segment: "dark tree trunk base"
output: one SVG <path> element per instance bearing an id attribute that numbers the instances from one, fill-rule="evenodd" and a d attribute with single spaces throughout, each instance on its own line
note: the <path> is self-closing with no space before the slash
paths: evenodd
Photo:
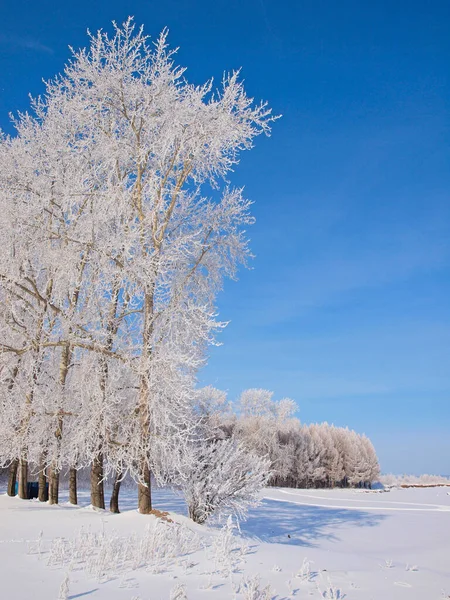
<path id="1" fill-rule="evenodd" d="M 101 509 L 105 509 L 104 489 L 103 474 L 103 456 L 100 454 L 93 462 L 91 469 L 91 503 L 93 507 Z"/>
<path id="2" fill-rule="evenodd" d="M 27 488 L 28 478 L 28 462 L 24 459 L 20 459 L 19 464 L 19 477 L 18 494 L 21 499 L 28 499 L 28 492 Z"/>
<path id="3" fill-rule="evenodd" d="M 110 512 L 115 513 L 120 513 L 119 506 L 119 495 L 122 479 L 121 481 L 122 473 L 117 471 L 115 478 L 111 497 L 110 502 Z"/>
<path id="4" fill-rule="evenodd" d="M 58 504 L 59 500 L 59 471 L 52 467 L 49 474 L 49 504 L 53 505 Z"/>
<path id="5" fill-rule="evenodd" d="M 48 500 L 48 494 L 47 479 L 44 468 L 39 472 L 38 483 L 38 500 L 41 502 L 47 502 Z"/>
<path id="6" fill-rule="evenodd" d="M 7 489 L 7 495 L 11 497 L 16 496 L 16 490 L 15 490 L 17 478 L 17 473 L 19 464 L 19 460 L 15 459 L 11 464 L 9 468 L 8 484 Z"/>
<path id="7" fill-rule="evenodd" d="M 45 472 L 46 466 L 46 453 L 44 452 L 41 456 L 40 462 L 40 466 L 38 478 L 38 500 L 41 502 L 48 502 L 48 492 L 46 470 Z"/>
<path id="8" fill-rule="evenodd" d="M 152 510 L 151 493 L 151 480 L 150 471 L 147 464 L 145 464 L 142 469 L 142 473 L 143 483 L 138 483 L 138 509 L 141 514 L 150 514 Z"/>
<path id="9" fill-rule="evenodd" d="M 69 473 L 69 502 L 74 505 L 78 505 L 77 498 L 77 470 L 74 468 L 70 468 Z"/>

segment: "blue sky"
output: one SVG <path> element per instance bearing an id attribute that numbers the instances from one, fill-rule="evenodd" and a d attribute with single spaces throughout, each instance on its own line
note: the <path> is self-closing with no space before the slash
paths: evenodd
<path id="1" fill-rule="evenodd" d="M 86 45 L 86 29 L 110 28 L 111 20 L 122 21 L 130 14 L 154 37 L 167 25 L 172 45 L 180 47 L 179 62 L 188 67 L 187 77 L 199 84 L 211 76 L 220 79 L 223 71 L 241 67 L 250 95 L 268 100 L 275 112 L 284 114 L 269 139 L 258 139 L 254 150 L 245 154 L 232 179 L 252 198 L 257 222 L 250 231 L 255 258 L 251 271 L 241 272 L 238 283 L 228 282 L 219 299 L 220 317 L 231 322 L 221 338 L 223 345 L 213 349 L 201 381 L 228 390 L 232 399 L 247 387 L 266 387 L 298 401 L 298 416 L 306 422 L 326 420 L 368 433 L 376 445 L 383 471 L 450 473 L 450 202 L 450 85 L 449 76 L 450 42 L 450 5 L 446 2 L 356 2 L 264 0 L 166 1 L 26 2 L 19 0 L 3 4 L 0 31 L 0 126 L 9 131 L 8 112 L 28 107 L 27 93 L 42 93 L 42 80 L 60 71 L 69 56 L 68 46 Z"/>

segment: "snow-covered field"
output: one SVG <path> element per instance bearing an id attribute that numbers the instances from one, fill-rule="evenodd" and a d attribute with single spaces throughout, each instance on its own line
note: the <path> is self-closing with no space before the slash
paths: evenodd
<path id="1" fill-rule="evenodd" d="M 0 543 L 1 597 L 10 600 L 58 600 L 63 582 L 68 586 L 67 598 L 73 600 L 154 600 L 185 597 L 176 593 L 177 585 L 184 584 L 188 600 L 207 598 L 217 599 L 322 598 L 356 600 L 436 600 L 450 597 L 450 488 L 396 489 L 389 492 L 368 492 L 356 490 L 310 490 L 266 489 L 262 506 L 252 510 L 247 521 L 241 524 L 241 534 L 221 525 L 211 527 L 197 526 L 183 516 L 174 516 L 174 523 L 164 523 L 154 517 L 141 516 L 134 510 L 135 497 L 125 489 L 121 499 L 122 514 L 95 512 L 88 506 L 88 494 L 80 494 L 81 508 L 65 504 L 55 507 L 0 495 Z M 155 490 L 155 507 L 180 514 L 185 512 L 182 501 L 167 490 Z M 259 574 L 261 591 L 269 584 L 271 591 L 252 594 Z"/>

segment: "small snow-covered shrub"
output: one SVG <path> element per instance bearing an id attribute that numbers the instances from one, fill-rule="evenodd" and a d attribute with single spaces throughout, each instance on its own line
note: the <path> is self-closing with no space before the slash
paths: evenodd
<path id="1" fill-rule="evenodd" d="M 259 501 L 258 495 L 269 479 L 269 462 L 265 459 L 258 458 L 250 453 L 233 439 L 208 441 L 200 443 L 193 451 L 194 456 L 189 462 L 189 473 L 186 473 L 180 486 L 187 503 L 190 517 L 197 523 L 204 523 L 211 514 L 217 515 L 224 512 L 232 513 L 240 517 L 244 517 L 249 507 L 256 505 Z"/>
<path id="2" fill-rule="evenodd" d="M 184 584 L 178 583 L 172 589 L 170 593 L 170 600 L 187 600 L 186 590 Z"/>
<path id="3" fill-rule="evenodd" d="M 215 568 L 224 576 L 229 576 L 232 572 L 236 570 L 247 550 L 247 547 L 242 548 L 235 537 L 234 532 L 237 528 L 233 521 L 231 514 L 220 531 L 219 535 L 213 540 L 212 547 L 213 557 L 215 564 Z"/>
<path id="4" fill-rule="evenodd" d="M 68 600 L 69 588 L 69 576 L 70 575 L 66 574 L 60 586 L 58 600 Z"/>
<path id="5" fill-rule="evenodd" d="M 289 596 L 291 596 L 295 595 L 296 589 L 295 589 L 293 584 L 293 580 L 291 578 L 287 580 L 286 583 L 288 590 Z"/>
<path id="6" fill-rule="evenodd" d="M 305 557 L 299 570 L 296 575 L 296 577 L 301 579 L 303 581 L 310 581 L 312 580 L 314 575 L 311 571 L 311 562 Z"/>
<path id="7" fill-rule="evenodd" d="M 332 584 L 330 579 L 328 578 L 325 588 L 322 591 L 318 585 L 318 589 L 322 597 L 326 600 L 342 600 L 347 597 L 345 593 L 344 593 L 337 587 Z"/>
<path id="8" fill-rule="evenodd" d="M 41 554 L 43 542 L 43 531 L 41 530 L 37 539 L 35 540 L 27 541 L 27 553 L 30 554 Z"/>
<path id="9" fill-rule="evenodd" d="M 264 586 L 266 587 L 261 587 L 260 577 L 258 575 L 253 577 L 243 578 L 239 591 L 242 594 L 243 600 L 272 600 L 273 592 L 270 585 Z"/>

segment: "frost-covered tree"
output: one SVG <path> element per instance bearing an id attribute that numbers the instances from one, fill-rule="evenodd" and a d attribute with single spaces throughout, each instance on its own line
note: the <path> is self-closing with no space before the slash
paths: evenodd
<path id="1" fill-rule="evenodd" d="M 33 115 L 19 115 L 15 138 L 1 137 L 0 196 L 5 215 L 0 266 L 1 295 L 14 307 L 15 322 L 2 324 L 2 359 L 5 363 L 4 387 L 11 386 L 16 361 L 28 390 L 39 390 L 39 404 L 16 386 L 10 388 L 5 412 L 20 432 L 3 463 L 28 459 L 31 439 L 37 453 L 37 440 L 47 440 L 41 457 L 33 459 L 50 477 L 50 502 L 58 502 L 59 472 L 92 464 L 92 502 L 103 507 L 101 488 L 105 474 L 129 472 L 138 482 L 139 510 L 145 514 L 151 510 L 150 473 L 164 481 L 169 458 L 177 456 L 176 447 L 191 435 L 186 423 L 192 410 L 195 374 L 205 361 L 205 349 L 223 325 L 217 321 L 214 301 L 224 277 L 232 277 L 249 256 L 245 229 L 252 221 L 242 190 L 230 187 L 225 178 L 238 162 L 240 152 L 250 148 L 256 135 L 269 132 L 272 118 L 265 104 L 256 105 L 246 94 L 237 72 L 225 77 L 219 89 L 214 91 L 212 80 L 201 86 L 190 85 L 167 45 L 167 32 L 163 32 L 152 47 L 130 19 L 110 37 L 103 31 L 90 37 L 90 48 L 76 52 L 62 75 L 47 84 L 45 96 L 32 103 Z M 14 415 L 14 392 L 20 395 L 18 414 Z"/>
<path id="2" fill-rule="evenodd" d="M 250 389 L 243 392 L 238 401 L 238 413 L 239 417 L 235 425 L 233 435 L 251 452 L 262 458 L 269 458 L 272 472 L 282 478 L 287 474 L 288 464 L 288 453 L 284 451 L 283 446 L 280 442 L 280 433 L 289 421 L 291 415 L 295 408 L 295 403 L 289 399 L 284 399 L 278 402 L 273 400 L 273 392 L 262 389 Z"/>
<path id="3" fill-rule="evenodd" d="M 273 392 L 260 389 L 251 389 L 243 392 L 237 403 L 235 416 L 231 413 L 225 394 L 213 388 L 206 388 L 202 391 L 208 407 L 218 406 L 219 410 L 208 412 L 207 408 L 203 408 L 203 414 L 207 415 L 206 422 L 214 424 L 215 439 L 232 438 L 245 446 L 250 454 L 269 460 L 271 474 L 269 485 L 292 487 L 306 487 L 365 486 L 377 479 L 379 474 L 379 466 L 375 451 L 369 439 L 347 429 L 336 427 L 327 423 L 303 425 L 293 416 L 295 405 L 292 400 L 273 401 Z"/>
<path id="4" fill-rule="evenodd" d="M 260 490 L 266 485 L 270 475 L 270 464 L 268 459 L 263 459 L 251 453 L 234 439 L 208 441 L 204 439 L 194 447 L 189 460 L 186 464 L 187 470 L 179 485 L 186 500 L 190 516 L 195 522 L 202 523 L 212 514 L 216 516 L 224 512 L 228 514 L 232 513 L 239 517 L 244 517 L 249 507 L 258 503 Z"/>

